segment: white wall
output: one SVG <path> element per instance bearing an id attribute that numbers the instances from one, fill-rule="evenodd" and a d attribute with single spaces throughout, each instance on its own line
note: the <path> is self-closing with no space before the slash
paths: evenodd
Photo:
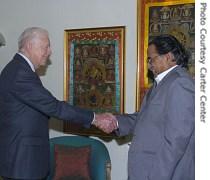
<path id="1" fill-rule="evenodd" d="M 56 0 L 20 0 L 16 1 L 12 0 L 0 0 L 0 32 L 6 37 L 6 46 L 1 48 L 0 49 L 0 72 L 5 65 L 14 55 L 17 49 L 17 39 L 20 34 L 26 27 L 33 26 L 40 26 L 45 28 L 50 32 L 51 44 L 53 53 L 51 57 L 52 64 L 48 66 L 46 74 L 41 77 L 44 86 L 48 89 L 59 99 L 63 100 L 63 51 L 64 29 L 97 27 L 114 26 L 126 26 L 126 33 L 125 80 L 126 85 L 125 90 L 125 112 L 133 112 L 135 109 L 135 95 L 136 75 L 137 43 L 136 7 L 137 3 L 136 0 Z M 119 145 L 114 139 L 110 142 L 103 141 L 106 145 L 110 153 L 112 162 L 112 180 L 127 180 L 127 159 L 128 145 L 122 140 Z M 50 131 L 50 137 L 58 136 L 64 134 L 58 129 L 62 130 L 62 123 L 57 120 L 53 120 L 51 126 L 56 127 L 57 131 L 52 129 Z"/>

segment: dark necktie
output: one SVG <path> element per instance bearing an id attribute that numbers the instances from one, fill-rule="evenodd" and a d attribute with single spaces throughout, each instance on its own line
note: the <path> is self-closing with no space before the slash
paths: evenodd
<path id="1" fill-rule="evenodd" d="M 150 90 L 147 96 L 147 100 L 151 98 L 151 95 L 152 97 L 157 86 L 157 83 L 154 79 L 153 85 Z"/>
<path id="2" fill-rule="evenodd" d="M 157 86 L 157 81 L 154 80 L 153 84 L 153 88 L 156 88 Z"/>

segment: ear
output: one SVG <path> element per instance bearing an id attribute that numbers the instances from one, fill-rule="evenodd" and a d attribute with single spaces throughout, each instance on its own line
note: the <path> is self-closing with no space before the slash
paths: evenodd
<path id="1" fill-rule="evenodd" d="M 173 61 L 174 57 L 172 53 L 171 52 L 167 52 L 169 53 L 165 54 L 165 56 L 167 59 L 167 61 Z"/>
<path id="2" fill-rule="evenodd" d="M 26 51 L 30 51 L 32 48 L 32 44 L 29 40 L 27 43 L 26 41 L 25 48 L 26 49 L 28 50 Z"/>
<path id="3" fill-rule="evenodd" d="M 170 52 L 169 52 L 165 55 L 167 59 L 167 63 L 170 65 L 175 65 L 176 63 L 176 61 L 174 55 Z"/>

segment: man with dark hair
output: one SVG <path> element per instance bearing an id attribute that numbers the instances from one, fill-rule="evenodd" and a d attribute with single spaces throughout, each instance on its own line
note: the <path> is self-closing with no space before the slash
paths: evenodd
<path id="1" fill-rule="evenodd" d="M 127 114 L 114 116 L 109 115 L 111 120 L 118 122 L 118 129 L 114 131 L 120 136 L 131 134 L 133 135 L 128 157 L 128 180 L 194 180 L 195 176 L 195 139 L 194 135 L 195 129 L 195 98 L 194 81 L 186 71 L 188 60 L 188 55 L 183 47 L 176 38 L 170 35 L 160 35 L 152 40 L 149 44 L 147 55 L 148 67 L 154 74 L 155 81 L 153 85 L 149 90 L 144 98 L 140 111 L 132 114 Z"/>

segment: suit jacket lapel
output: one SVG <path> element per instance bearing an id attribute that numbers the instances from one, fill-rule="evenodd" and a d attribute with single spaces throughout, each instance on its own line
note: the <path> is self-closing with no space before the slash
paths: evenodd
<path id="1" fill-rule="evenodd" d="M 156 82 L 154 82 L 153 85 L 149 90 L 147 94 L 147 98 L 146 96 L 147 102 L 151 99 L 152 96 L 153 98 L 154 93 L 156 90 L 156 85 L 157 87 Z"/>

